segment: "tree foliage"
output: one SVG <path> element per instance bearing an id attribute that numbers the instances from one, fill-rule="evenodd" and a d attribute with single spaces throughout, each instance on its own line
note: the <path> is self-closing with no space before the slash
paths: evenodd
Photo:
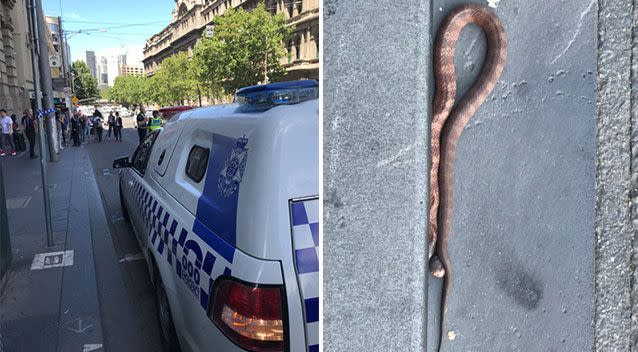
<path id="1" fill-rule="evenodd" d="M 97 86 L 97 79 L 91 75 L 89 68 L 85 62 L 81 61 L 75 61 L 72 65 L 73 83 L 75 88 L 76 96 L 80 99 L 99 97 L 99 94 Z"/>
<path id="2" fill-rule="evenodd" d="M 274 81 L 282 77 L 285 72 L 279 61 L 286 53 L 284 44 L 291 35 L 292 29 L 286 26 L 286 21 L 282 14 L 272 15 L 261 2 L 256 8 L 248 12 L 240 8 L 228 10 L 224 15 L 214 19 L 215 33 L 213 38 L 203 38 L 196 44 L 192 60 L 186 52 L 180 52 L 163 60 L 154 75 L 150 77 L 138 76 L 121 76 L 116 78 L 114 85 L 108 92 L 109 99 L 127 106 L 153 103 L 164 106 L 171 105 L 181 105 L 194 100 L 200 95 L 215 99 L 225 99 L 239 88 L 256 84 L 260 82 Z"/>
<path id="3" fill-rule="evenodd" d="M 109 91 L 109 99 L 128 107 L 132 105 L 135 106 L 154 102 L 151 96 L 149 86 L 149 79 L 143 76 L 117 76 L 113 86 Z"/>
<path id="4" fill-rule="evenodd" d="M 196 99 L 198 94 L 197 89 L 197 83 L 192 72 L 190 60 L 186 52 L 181 52 L 163 60 L 159 70 L 151 78 L 149 82 L 149 93 L 151 100 L 161 105 L 182 105 L 187 101 Z"/>
<path id="5" fill-rule="evenodd" d="M 282 77 L 285 72 L 279 61 L 286 53 L 284 45 L 293 30 L 286 26 L 286 21 L 282 14 L 273 15 L 265 9 L 265 5 L 261 3 L 254 9 L 248 12 L 241 8 L 228 10 L 224 15 L 214 19 L 215 35 L 211 38 L 202 38 L 195 48 L 193 56 L 193 70 L 196 77 L 205 87 L 210 94 L 221 93 L 232 94 L 239 88 L 267 81 L 273 81 Z"/>

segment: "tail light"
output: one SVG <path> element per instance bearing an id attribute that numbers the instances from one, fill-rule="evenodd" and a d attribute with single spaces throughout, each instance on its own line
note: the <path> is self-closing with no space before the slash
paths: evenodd
<path id="1" fill-rule="evenodd" d="M 209 317 L 226 336 L 239 346 L 250 351 L 284 351 L 286 342 L 287 330 L 286 322 L 284 318 L 284 303 L 283 286 L 250 284 L 230 279 L 224 279 L 217 284 L 213 298 L 213 306 Z"/>

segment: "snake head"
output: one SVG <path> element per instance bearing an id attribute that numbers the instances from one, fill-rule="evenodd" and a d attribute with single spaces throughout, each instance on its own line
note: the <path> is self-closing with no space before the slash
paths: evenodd
<path id="1" fill-rule="evenodd" d="M 429 263 L 429 267 L 430 271 L 434 277 L 439 278 L 443 278 L 445 275 L 445 268 L 444 268 L 442 263 L 436 254 L 430 259 Z"/>

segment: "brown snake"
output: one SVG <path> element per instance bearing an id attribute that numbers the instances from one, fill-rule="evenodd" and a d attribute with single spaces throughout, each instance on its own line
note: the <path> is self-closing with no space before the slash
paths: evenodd
<path id="1" fill-rule="evenodd" d="M 429 240 L 428 248 L 430 265 L 430 270 L 435 277 L 444 277 L 440 322 L 439 351 L 443 339 L 448 298 L 452 287 L 452 277 L 451 264 L 448 254 L 448 242 L 450 234 L 452 213 L 454 173 L 453 165 L 458 141 L 465 126 L 494 88 L 504 68 L 507 48 L 506 37 L 503 26 L 497 16 L 485 7 L 472 4 L 467 4 L 454 9 L 441 24 L 435 44 L 433 61 L 435 82 L 435 95 L 433 103 L 433 114 L 431 130 L 431 157 L 429 207 L 429 222 L 428 226 Z M 456 82 L 454 62 L 455 47 L 461 31 L 466 25 L 475 23 L 483 29 L 487 40 L 487 54 L 480 75 L 467 93 L 453 109 L 456 93 Z"/>

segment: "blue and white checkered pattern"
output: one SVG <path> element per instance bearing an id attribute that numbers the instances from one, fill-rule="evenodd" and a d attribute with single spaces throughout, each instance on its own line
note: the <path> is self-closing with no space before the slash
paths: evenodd
<path id="1" fill-rule="evenodd" d="M 141 183 L 137 182 L 134 186 L 134 201 L 142 213 L 143 219 L 149 231 L 150 242 L 160 255 L 164 257 L 170 265 L 174 267 L 177 274 L 188 287 L 193 294 L 200 302 L 203 309 L 207 311 L 209 298 L 214 280 L 221 275 L 230 275 L 231 271 L 234 248 L 223 241 L 217 241 L 216 245 L 223 248 L 212 248 L 213 251 L 206 250 L 210 246 L 194 232 L 183 226 L 149 193 Z M 226 259 L 221 253 L 232 253 Z M 205 235 L 217 236 L 211 233 Z"/>
<path id="2" fill-rule="evenodd" d="M 306 326 L 307 345 L 309 352 L 319 352 L 319 255 L 318 251 L 319 241 L 319 200 L 316 198 L 311 200 L 291 201 L 290 206 L 295 266 L 301 290 L 302 297 L 304 304 L 304 315 Z"/>

